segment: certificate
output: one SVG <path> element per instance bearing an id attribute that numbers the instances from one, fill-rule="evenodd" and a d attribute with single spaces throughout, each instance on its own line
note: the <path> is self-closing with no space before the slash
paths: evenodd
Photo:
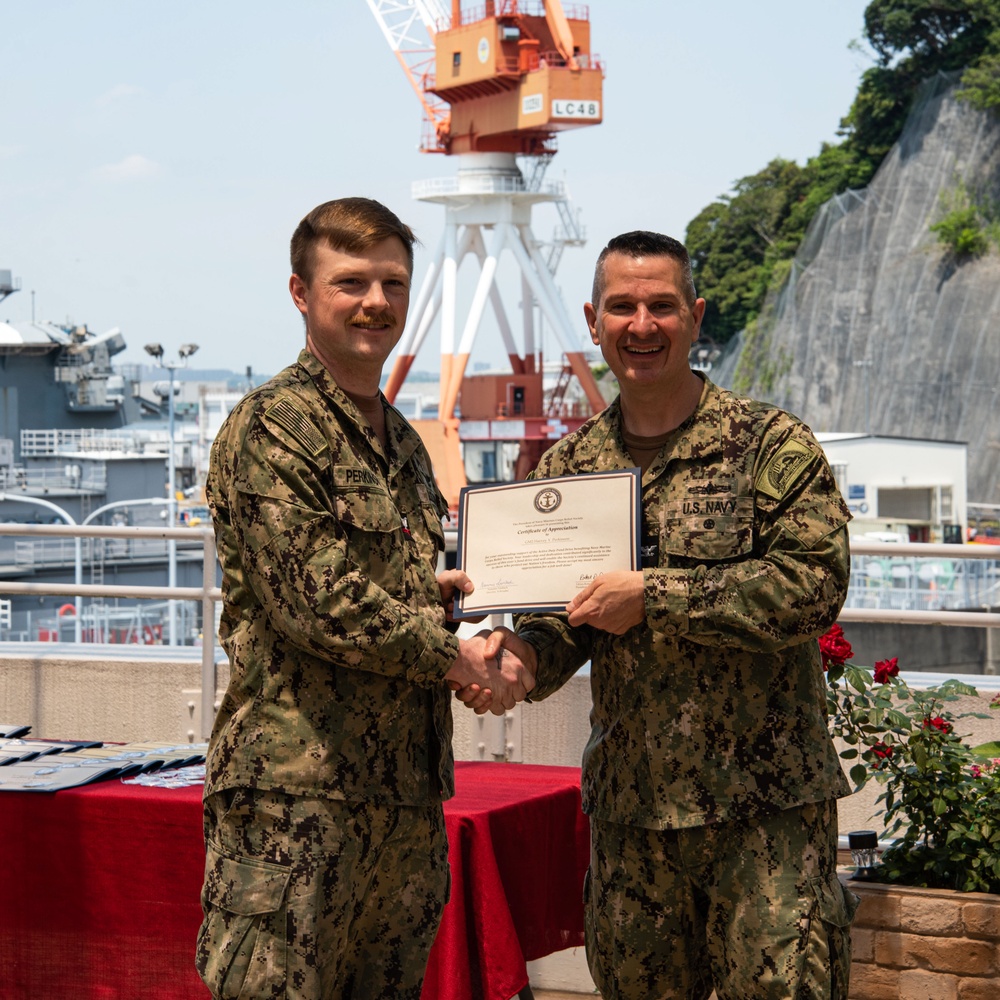
<path id="1" fill-rule="evenodd" d="M 603 572 L 640 569 L 641 481 L 639 468 L 465 488 L 460 492 L 457 565 L 469 575 L 476 590 L 457 597 L 454 618 L 529 611 L 561 611 L 576 594 Z"/>

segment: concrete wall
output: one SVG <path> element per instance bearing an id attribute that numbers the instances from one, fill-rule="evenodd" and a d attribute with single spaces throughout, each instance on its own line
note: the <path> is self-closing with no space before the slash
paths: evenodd
<path id="1" fill-rule="evenodd" d="M 0 723 L 30 723 L 33 736 L 44 738 L 87 739 L 115 742 L 156 739 L 174 742 L 202 742 L 197 723 L 200 718 L 200 660 L 102 659 L 46 653 L 0 656 Z M 590 677 L 578 674 L 553 696 L 537 704 L 525 704 L 502 717 L 478 716 L 454 702 L 454 750 L 458 760 L 503 760 L 578 767 L 590 732 Z M 1000 739 L 1000 712 L 989 710 L 990 692 L 983 692 L 978 699 L 962 699 L 951 707 L 955 714 L 978 712 L 988 716 L 984 719 L 966 718 L 955 729 L 973 745 Z M 865 790 L 840 802 L 840 831 L 877 827 L 875 800 L 882 787 L 871 781 Z M 217 702 L 228 680 L 228 664 L 219 663 Z"/>
<path id="2" fill-rule="evenodd" d="M 200 707 L 201 660 L 121 659 L 102 659 L 47 653 L 24 656 L 0 654 L 0 721 L 9 724 L 31 724 L 31 736 L 43 738 L 99 740 L 105 742 L 125 742 L 154 739 L 175 742 L 202 742 L 198 727 Z M 217 669 L 220 696 L 228 680 L 228 664 L 218 664 Z"/>

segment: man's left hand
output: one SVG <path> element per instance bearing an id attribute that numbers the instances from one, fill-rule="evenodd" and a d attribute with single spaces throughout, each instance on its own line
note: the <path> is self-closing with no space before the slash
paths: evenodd
<path id="1" fill-rule="evenodd" d="M 572 599 L 567 606 L 570 625 L 577 626 L 586 624 L 619 636 L 645 620 L 645 607 L 643 577 L 642 571 L 617 571 L 600 575 Z"/>

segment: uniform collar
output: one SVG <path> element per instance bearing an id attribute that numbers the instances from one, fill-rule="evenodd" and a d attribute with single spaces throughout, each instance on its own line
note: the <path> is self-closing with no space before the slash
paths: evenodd
<path id="1" fill-rule="evenodd" d="M 390 476 L 404 466 L 419 444 L 419 437 L 398 410 L 382 398 L 386 406 L 386 422 L 388 445 L 388 455 L 355 404 L 340 387 L 320 360 L 306 348 L 299 353 L 298 362 L 306 371 L 322 395 L 344 415 L 355 426 L 379 457 L 386 461 L 389 468 Z"/>
<path id="2" fill-rule="evenodd" d="M 657 477 L 672 459 L 703 458 L 723 452 L 723 433 L 722 392 L 705 376 L 701 396 L 694 412 L 675 432 L 675 436 L 650 466 L 644 478 L 647 482 Z M 577 459 L 587 464 L 589 471 L 631 466 L 632 462 L 621 433 L 622 423 L 620 399 L 616 398 L 601 415 L 587 434 L 584 448 L 577 451 Z"/>

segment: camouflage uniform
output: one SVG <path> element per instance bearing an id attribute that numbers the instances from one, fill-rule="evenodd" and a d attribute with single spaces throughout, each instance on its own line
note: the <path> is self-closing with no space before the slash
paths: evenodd
<path id="1" fill-rule="evenodd" d="M 836 811 L 825 825 L 803 819 L 803 808 L 826 803 L 850 792 L 826 727 L 824 679 L 816 640 L 835 620 L 846 594 L 849 570 L 846 524 L 850 517 L 819 446 L 805 426 L 787 413 L 722 390 L 706 380 L 697 410 L 671 437 L 642 477 L 645 621 L 619 636 L 587 626 L 572 628 L 562 615 L 524 615 L 516 630 L 538 650 L 539 670 L 533 700 L 550 695 L 590 658 L 593 696 L 592 733 L 583 755 L 582 798 L 595 835 L 588 887 L 591 966 L 605 997 L 708 997 L 712 984 L 704 976 L 706 953 L 720 998 L 842 996 L 829 983 L 842 977 L 828 966 L 849 961 L 849 905 L 835 877 Z M 633 467 L 622 438 L 618 401 L 545 453 L 534 475 L 541 477 Z M 634 903 L 637 892 L 702 894 L 700 925 L 679 913 L 628 930 L 612 875 Z M 748 938 L 753 921 L 734 931 L 738 911 L 724 902 L 753 886 L 766 895 L 755 903 L 780 916 Z M 829 932 L 828 962 L 815 991 L 795 976 L 816 967 L 810 922 L 819 913 Z M 776 964 L 779 947 L 789 951 L 788 982 L 762 976 L 755 992 L 731 972 Z M 765 822 L 784 830 L 776 844 L 733 851 Z M 799 871 L 778 898 L 769 898 L 771 865 L 797 867 Z M 744 870 L 747 849 L 763 870 L 754 884 Z M 613 909 L 619 940 L 607 941 L 609 907 Z M 673 871 L 663 859 L 679 850 L 686 861 Z M 722 949 L 726 941 L 742 940 L 740 955 Z M 623 856 L 639 860 L 623 875 Z M 791 925 L 794 939 L 776 943 Z M 596 920 L 604 930 L 595 944 Z"/>
<path id="2" fill-rule="evenodd" d="M 386 407 L 387 449 L 316 358 L 304 350 L 294 364 L 240 401 L 214 441 L 207 489 L 224 577 L 220 639 L 231 661 L 231 679 L 210 740 L 205 791 L 207 859 L 197 966 L 216 996 L 416 997 L 447 890 L 447 849 L 440 803 L 453 794 L 450 693 L 443 679 L 458 655 L 458 641 L 447 629 L 436 580 L 437 557 L 443 547 L 442 516 L 447 510 L 420 439 L 396 409 Z"/>

